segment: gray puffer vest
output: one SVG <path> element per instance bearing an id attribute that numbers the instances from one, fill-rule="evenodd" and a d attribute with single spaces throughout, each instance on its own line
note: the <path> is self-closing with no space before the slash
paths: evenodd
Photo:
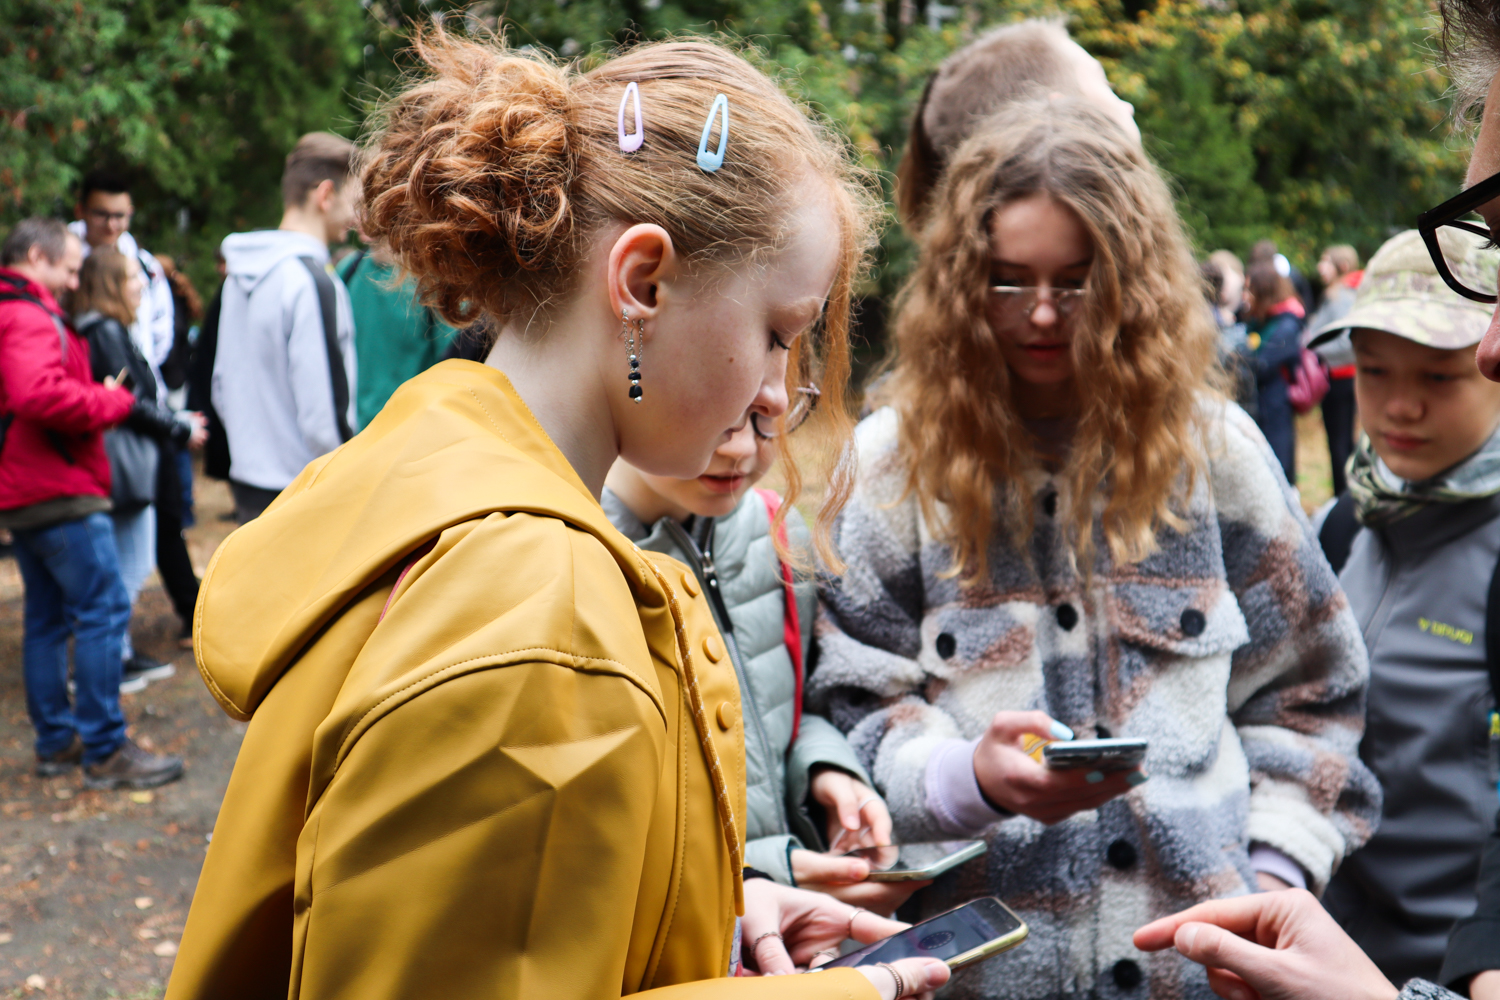
<path id="1" fill-rule="evenodd" d="M 822 717 L 803 712 L 796 742 L 792 742 L 796 687 L 795 669 L 785 642 L 785 588 L 771 533 L 767 503 L 752 489 L 725 518 L 691 518 L 686 525 L 665 517 L 648 528 L 606 487 L 600 502 L 614 526 L 643 549 L 668 554 L 692 568 L 705 593 L 723 598 L 709 601 L 739 678 L 745 722 L 747 781 L 747 843 L 745 863 L 791 885 L 790 852 L 793 848 L 823 849 L 823 838 L 807 811 L 811 768 L 821 765 L 836 767 L 872 784 L 843 734 Z M 808 657 L 817 599 L 815 583 L 800 579 L 795 583 L 804 665 Z M 802 517 L 793 509 L 785 521 L 793 548 L 805 548 L 810 536 Z"/>

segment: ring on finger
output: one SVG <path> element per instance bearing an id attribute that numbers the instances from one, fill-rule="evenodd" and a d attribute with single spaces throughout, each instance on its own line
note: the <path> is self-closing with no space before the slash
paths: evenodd
<path id="1" fill-rule="evenodd" d="M 862 812 L 865 807 L 871 803 L 880 801 L 879 795 L 871 795 L 859 803 L 856 808 L 856 812 Z"/>
<path id="2" fill-rule="evenodd" d="M 773 938 L 784 941 L 783 935 L 779 932 L 774 930 L 762 933 L 753 940 L 750 951 L 754 954 L 760 943 L 768 938 Z"/>
<path id="3" fill-rule="evenodd" d="M 889 963 L 877 963 L 877 967 L 886 970 L 892 977 L 895 983 L 895 992 L 893 1000 L 900 1000 L 905 994 L 905 984 L 903 979 L 899 972 Z"/>
<path id="4" fill-rule="evenodd" d="M 846 937 L 850 938 L 854 938 L 854 922 L 860 912 L 869 912 L 861 907 L 854 907 L 849 917 Z"/>

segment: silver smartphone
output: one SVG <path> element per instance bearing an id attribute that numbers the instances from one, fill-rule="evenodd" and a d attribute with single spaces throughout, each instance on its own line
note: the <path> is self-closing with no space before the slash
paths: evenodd
<path id="1" fill-rule="evenodd" d="M 1030 933 L 1027 924 L 996 897 L 983 897 L 915 925 L 890 937 L 847 954 L 818 968 L 851 967 L 893 962 L 904 958 L 923 957 L 943 959 L 955 970 L 1001 953 L 1022 943 Z"/>
<path id="2" fill-rule="evenodd" d="M 985 841 L 950 841 L 914 843 L 862 848 L 848 852 L 843 856 L 860 858 L 870 863 L 872 869 L 866 881 L 888 882 L 932 879 L 958 865 L 984 854 L 986 849 Z"/>
<path id="3" fill-rule="evenodd" d="M 1137 767 L 1143 762 L 1147 751 L 1148 741 L 1144 739 L 1126 738 L 1062 741 L 1047 743 L 1042 750 L 1046 766 L 1055 769 L 1126 770 Z"/>

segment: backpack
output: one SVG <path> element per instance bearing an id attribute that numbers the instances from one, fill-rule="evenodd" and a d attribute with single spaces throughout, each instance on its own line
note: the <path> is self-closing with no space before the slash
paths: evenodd
<path id="1" fill-rule="evenodd" d="M 13 301 L 25 301 L 33 304 L 43 311 L 53 323 L 58 333 L 61 358 L 66 363 L 68 350 L 67 329 L 62 320 L 44 305 L 40 299 L 24 290 L 25 285 L 8 277 L 0 276 L 0 302 Z M 61 435 L 53 429 L 46 429 L 45 434 L 53 446 L 70 466 L 75 460 Z M 0 455 L 3 455 L 4 444 L 15 415 L 14 410 L 0 415 Z"/>
<path id="2" fill-rule="evenodd" d="M 353 432 L 348 423 L 349 389 L 343 357 L 337 339 L 336 295 L 331 276 L 311 256 L 300 256 L 300 260 L 314 281 L 319 299 L 325 345 L 328 359 L 333 403 L 337 428 L 342 443 L 352 439 Z"/>
<path id="3" fill-rule="evenodd" d="M 1307 413 L 1319 404 L 1329 390 L 1330 384 L 1327 372 L 1320 358 L 1312 351 L 1302 347 L 1295 369 L 1284 369 L 1288 384 L 1288 399 L 1297 414 Z"/>
<path id="4" fill-rule="evenodd" d="M 1353 495 L 1347 492 L 1339 497 L 1325 519 L 1317 537 L 1325 557 L 1336 574 L 1340 573 L 1347 561 L 1355 537 L 1361 529 L 1356 517 Z M 1491 691 L 1500 707 L 1500 563 L 1498 561 L 1488 586 L 1485 616 L 1485 660 L 1490 679 Z M 1491 712 L 1491 740 L 1500 735 L 1500 713 Z"/>

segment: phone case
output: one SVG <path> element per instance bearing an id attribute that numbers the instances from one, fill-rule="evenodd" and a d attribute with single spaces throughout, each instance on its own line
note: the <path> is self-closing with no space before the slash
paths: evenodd
<path id="1" fill-rule="evenodd" d="M 955 971 L 1016 947 L 1025 941 L 1029 935 L 1029 926 L 1003 902 L 999 904 L 1016 919 L 1018 926 L 1012 931 L 977 948 L 946 960 L 951 969 Z"/>
<path id="2" fill-rule="evenodd" d="M 935 861 L 928 865 L 918 869 L 897 869 L 879 872 L 873 871 L 867 876 L 866 881 L 875 882 L 890 882 L 924 880 L 933 878 L 959 865 L 985 853 L 987 846 L 983 841 L 977 841 L 969 846 Z"/>

